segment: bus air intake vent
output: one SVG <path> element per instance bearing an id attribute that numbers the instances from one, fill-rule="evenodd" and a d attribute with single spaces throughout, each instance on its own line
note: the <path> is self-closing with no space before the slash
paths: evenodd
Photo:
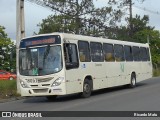
<path id="1" fill-rule="evenodd" d="M 42 86 L 50 86 L 50 84 L 42 84 Z"/>
<path id="2" fill-rule="evenodd" d="M 32 87 L 38 87 L 38 85 L 29 85 Z"/>
<path id="3" fill-rule="evenodd" d="M 48 89 L 33 89 L 33 92 L 36 93 L 44 93 L 48 92 Z"/>

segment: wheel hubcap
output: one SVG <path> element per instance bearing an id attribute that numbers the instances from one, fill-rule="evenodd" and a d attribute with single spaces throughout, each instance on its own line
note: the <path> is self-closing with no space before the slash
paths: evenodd
<path id="1" fill-rule="evenodd" d="M 85 84 L 84 87 L 84 91 L 87 93 L 91 92 L 90 91 L 90 86 L 87 84 Z"/>
<path id="2" fill-rule="evenodd" d="M 136 83 L 136 81 L 134 77 L 132 80 L 132 85 L 134 86 Z"/>

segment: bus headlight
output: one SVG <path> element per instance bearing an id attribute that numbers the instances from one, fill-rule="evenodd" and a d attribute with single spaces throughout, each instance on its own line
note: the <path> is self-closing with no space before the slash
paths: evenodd
<path id="1" fill-rule="evenodd" d="M 56 79 L 53 83 L 51 87 L 58 86 L 61 84 L 64 79 L 64 77 L 60 77 Z"/>
<path id="2" fill-rule="evenodd" d="M 23 88 L 29 88 L 27 84 L 23 81 L 20 80 L 20 83 Z"/>

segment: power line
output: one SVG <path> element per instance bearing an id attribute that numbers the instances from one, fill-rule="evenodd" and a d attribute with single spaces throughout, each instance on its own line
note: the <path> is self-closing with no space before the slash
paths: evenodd
<path id="1" fill-rule="evenodd" d="M 25 0 L 26 3 L 29 3 L 35 6 L 35 5 L 40 8 L 42 8 L 49 11 L 54 11 L 52 9 L 41 5 L 36 4 L 33 2 L 30 1 L 32 0 Z"/>
<path id="2" fill-rule="evenodd" d="M 40 0 L 25 0 L 25 2 L 28 2 L 34 5 L 38 5 L 36 6 L 41 7 L 47 9 L 51 11 L 53 11 L 53 9 L 45 4 L 45 2 Z"/>
<path id="3" fill-rule="evenodd" d="M 29 2 L 35 4 L 44 8 L 48 8 L 47 9 L 52 11 L 55 10 L 55 9 L 51 3 L 47 0 L 26 0 L 26 2 Z M 132 6 L 139 9 L 153 14 L 160 15 L 160 12 L 147 9 L 148 8 L 137 6 L 138 5 L 134 5 Z"/>
<path id="4" fill-rule="evenodd" d="M 147 12 L 158 15 L 160 15 L 160 12 L 147 9 L 144 7 L 142 7 L 134 5 L 133 7 L 134 7 Z"/>
<path id="5" fill-rule="evenodd" d="M 55 5 L 54 5 L 52 1 L 48 0 L 25 0 L 27 1 L 38 5 L 49 9 L 52 11 L 59 12 L 64 14 L 68 14 L 68 15 L 72 13 L 67 13 L 62 10 L 61 10 Z"/>

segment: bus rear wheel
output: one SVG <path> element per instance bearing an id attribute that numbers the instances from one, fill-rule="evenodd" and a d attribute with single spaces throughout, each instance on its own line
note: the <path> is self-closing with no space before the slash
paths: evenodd
<path id="1" fill-rule="evenodd" d="M 91 80 L 85 79 L 84 81 L 83 88 L 83 92 L 81 93 L 81 97 L 86 98 L 90 97 L 91 96 L 92 88 Z"/>
<path id="2" fill-rule="evenodd" d="M 136 86 L 136 75 L 134 74 L 131 75 L 130 88 L 135 88 Z"/>
<path id="3" fill-rule="evenodd" d="M 57 95 L 52 95 L 54 96 L 46 96 L 46 98 L 50 101 L 54 101 L 57 97 Z"/>

